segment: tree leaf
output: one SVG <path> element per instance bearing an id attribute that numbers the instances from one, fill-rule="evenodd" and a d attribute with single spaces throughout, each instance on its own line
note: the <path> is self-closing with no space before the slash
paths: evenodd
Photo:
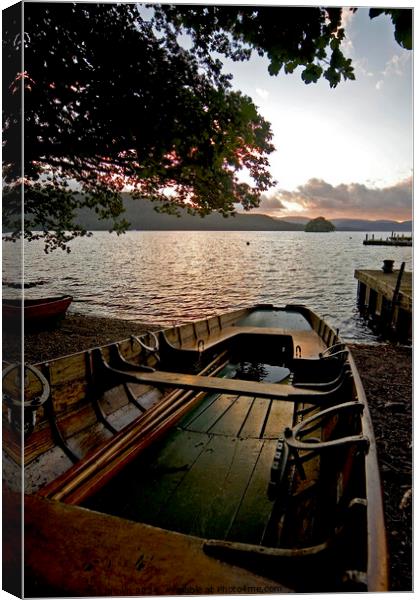
<path id="1" fill-rule="evenodd" d="M 301 76 L 303 80 L 306 84 L 317 82 L 323 72 L 323 69 L 318 65 L 316 65 L 312 63 L 312 64 L 308 65 L 306 69 L 302 72 Z"/>

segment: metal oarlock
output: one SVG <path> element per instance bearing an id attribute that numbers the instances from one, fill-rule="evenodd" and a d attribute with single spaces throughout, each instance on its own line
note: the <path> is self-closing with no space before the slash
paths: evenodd
<path id="1" fill-rule="evenodd" d="M 8 420 L 13 430 L 19 434 L 23 433 L 25 437 L 29 436 L 33 431 L 36 423 L 36 417 L 37 411 L 46 401 L 50 395 L 50 386 L 47 380 L 41 372 L 35 367 L 28 364 L 22 365 L 18 363 L 14 363 L 4 369 L 2 374 L 3 390 L 6 377 L 16 370 L 16 380 L 18 388 L 20 387 L 19 379 L 23 376 L 23 381 L 26 381 L 25 373 L 28 372 L 32 373 L 42 385 L 42 391 L 40 395 L 36 395 L 25 401 L 25 389 L 21 390 L 19 397 L 14 398 L 7 393 L 3 391 L 3 399 L 7 407 L 7 412 Z"/>

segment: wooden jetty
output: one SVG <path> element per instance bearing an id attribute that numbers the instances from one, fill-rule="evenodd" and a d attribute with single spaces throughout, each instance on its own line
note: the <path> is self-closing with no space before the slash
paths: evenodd
<path id="1" fill-rule="evenodd" d="M 392 267 L 393 261 L 384 261 L 383 270 L 355 270 L 355 277 L 358 281 L 358 305 L 362 313 L 371 318 L 381 331 L 392 334 L 402 341 L 409 341 L 412 336 L 412 273 L 404 270 L 405 263 L 401 264 L 400 270 L 394 271 Z"/>
<path id="2" fill-rule="evenodd" d="M 364 245 L 374 245 L 397 246 L 412 246 L 412 236 L 405 236 L 404 234 L 400 235 L 394 235 L 392 231 L 392 235 L 385 239 L 381 238 L 375 238 L 373 233 L 370 239 L 367 233 L 365 238 L 363 242 Z"/>

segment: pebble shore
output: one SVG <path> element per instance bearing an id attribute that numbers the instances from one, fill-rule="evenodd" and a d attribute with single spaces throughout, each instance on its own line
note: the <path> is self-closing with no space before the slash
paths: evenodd
<path id="1" fill-rule="evenodd" d="M 390 591 L 412 591 L 412 348 L 390 344 L 372 345 L 351 344 L 349 346 L 360 373 L 366 393 L 375 431 L 381 472 L 390 557 Z M 148 330 L 160 328 L 158 324 L 153 326 L 136 321 L 129 321 L 68 313 L 58 327 L 45 331 L 25 332 L 25 362 L 35 363 L 66 355 L 143 333 Z M 16 334 L 7 330 L 3 323 L 3 361 L 19 361 L 21 350 Z"/>

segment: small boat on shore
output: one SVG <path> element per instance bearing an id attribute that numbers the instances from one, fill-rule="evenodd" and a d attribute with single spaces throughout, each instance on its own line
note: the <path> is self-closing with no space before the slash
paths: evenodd
<path id="1" fill-rule="evenodd" d="M 41 322 L 57 320 L 64 316 L 73 299 L 71 295 L 64 295 L 55 297 L 39 298 L 34 299 L 24 298 L 23 303 L 23 312 L 25 323 L 34 324 Z M 15 320 L 20 318 L 22 314 L 22 299 L 3 299 L 2 303 L 3 319 L 10 319 Z"/>
<path id="2" fill-rule="evenodd" d="M 19 364 L 4 365 L 3 380 L 5 475 L 8 484 L 3 496 L 9 511 L 19 505 L 20 463 L 23 454 L 25 497 L 25 594 L 32 596 L 52 595 L 87 596 L 372 591 L 388 590 L 387 553 L 381 490 L 374 435 L 364 391 L 351 354 L 336 332 L 306 307 L 258 305 L 117 342 L 76 354 L 25 367 L 25 390 L 23 407 L 19 395 Z"/>

